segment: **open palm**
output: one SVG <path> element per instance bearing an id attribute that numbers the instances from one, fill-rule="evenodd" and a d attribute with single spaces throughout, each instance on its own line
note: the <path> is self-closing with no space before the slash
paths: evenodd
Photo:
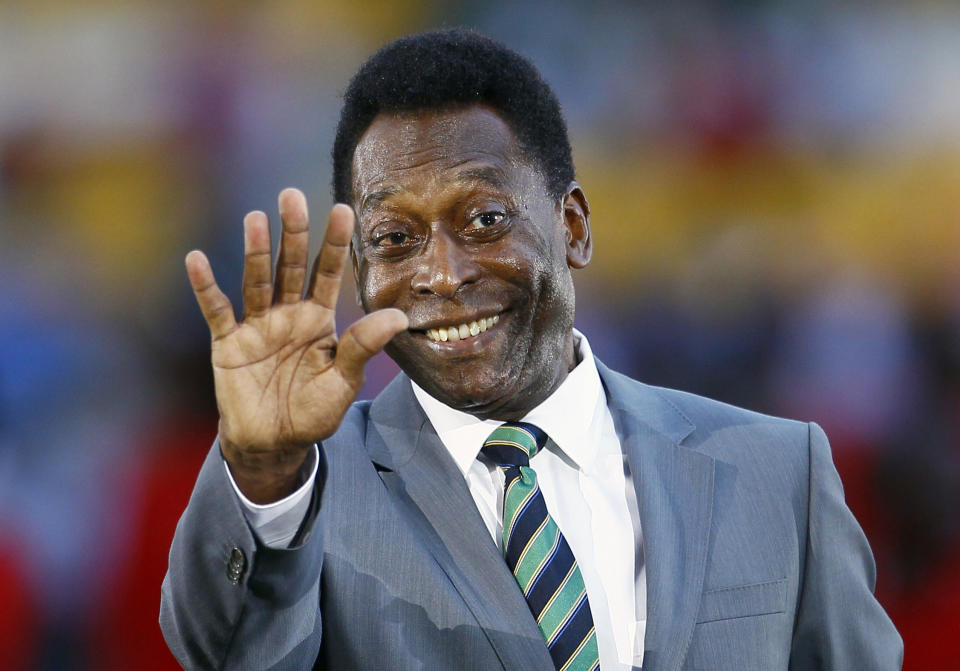
<path id="1" fill-rule="evenodd" d="M 400 310 L 388 309 L 370 313 L 349 327 L 338 342 L 334 318 L 336 303 L 354 224 L 353 211 L 346 205 L 333 206 L 325 237 L 307 284 L 308 224 L 306 200 L 300 191 L 288 188 L 279 195 L 282 232 L 275 279 L 271 277 L 271 249 L 267 216 L 261 212 L 251 212 L 244 220 L 245 257 L 242 287 L 244 318 L 238 324 L 230 301 L 216 284 L 209 262 L 201 251 L 191 251 L 186 258 L 187 273 L 212 336 L 212 361 L 217 402 L 220 415 L 220 445 L 240 489 L 253 500 L 263 502 L 278 499 L 293 489 L 296 473 L 313 445 L 335 432 L 364 380 L 363 369 L 366 361 L 407 325 L 407 317 Z"/>

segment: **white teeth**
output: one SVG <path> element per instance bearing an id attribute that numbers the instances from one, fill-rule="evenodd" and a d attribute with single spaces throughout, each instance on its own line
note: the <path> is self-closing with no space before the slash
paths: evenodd
<path id="1" fill-rule="evenodd" d="M 436 342 L 457 341 L 476 336 L 492 327 L 499 321 L 499 314 L 492 317 L 483 318 L 456 326 L 433 328 L 427 329 L 426 334 L 431 341 Z"/>

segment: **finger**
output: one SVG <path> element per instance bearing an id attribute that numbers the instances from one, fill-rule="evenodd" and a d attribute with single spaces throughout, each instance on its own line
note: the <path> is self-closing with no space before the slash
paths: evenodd
<path id="1" fill-rule="evenodd" d="M 281 244 L 278 259 L 273 301 L 281 303 L 293 303 L 302 300 L 308 255 L 308 217 L 306 197 L 299 189 L 289 188 L 281 192 L 278 199 L 282 225 Z"/>
<path id="2" fill-rule="evenodd" d="M 185 261 L 188 277 L 192 287 L 199 306 L 211 332 L 212 339 L 216 340 L 232 332 L 237 326 L 232 306 L 228 298 L 220 289 L 216 283 L 210 264 L 204 253 L 198 250 L 194 250 L 187 254 Z"/>
<path id="3" fill-rule="evenodd" d="M 408 328 L 408 318 L 402 311 L 392 308 L 387 308 L 370 313 L 351 325 L 342 335 L 339 342 L 334 363 L 345 379 L 357 385 L 361 384 L 364 378 L 363 369 L 367 361 L 390 341 L 392 337 Z"/>
<path id="4" fill-rule="evenodd" d="M 346 260 L 349 254 L 350 245 L 354 224 L 353 210 L 345 204 L 335 204 L 331 211 L 322 246 L 313 270 L 309 294 L 314 301 L 330 309 L 335 308 Z"/>
<path id="5" fill-rule="evenodd" d="M 244 238 L 245 250 L 242 289 L 244 308 L 244 318 L 259 316 L 266 312 L 271 304 L 272 298 L 270 237 L 268 220 L 266 214 L 260 211 L 254 211 L 247 214 L 244 220 Z"/>

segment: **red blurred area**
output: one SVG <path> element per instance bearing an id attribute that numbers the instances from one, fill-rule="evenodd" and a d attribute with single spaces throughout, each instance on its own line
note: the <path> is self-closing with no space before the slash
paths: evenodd
<path id="1" fill-rule="evenodd" d="M 4 660 L 4 668 L 13 671 L 27 671 L 34 668 L 36 648 L 40 633 L 39 609 L 30 586 L 22 549 L 11 543 L 0 545 L 0 599 L 2 603 L 0 610 L 0 660 Z"/>
<path id="2" fill-rule="evenodd" d="M 92 614 L 89 638 L 91 668 L 112 671 L 139 669 L 146 671 L 166 671 L 180 668 L 166 646 L 158 625 L 160 585 L 167 569 L 169 545 L 181 512 L 186 505 L 198 472 L 216 432 L 216 421 L 178 421 L 174 420 L 155 433 L 149 462 L 138 465 L 138 472 L 129 475 L 137 484 L 138 495 L 135 530 L 128 538 L 130 553 L 111 579 L 109 588 L 96 612 Z"/>

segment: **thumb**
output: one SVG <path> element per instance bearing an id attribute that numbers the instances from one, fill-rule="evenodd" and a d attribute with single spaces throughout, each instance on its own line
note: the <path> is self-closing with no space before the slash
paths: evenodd
<path id="1" fill-rule="evenodd" d="M 373 312 L 361 318 L 344 331 L 340 339 L 334 362 L 344 379 L 354 384 L 361 384 L 364 378 L 363 369 L 367 361 L 378 352 L 397 334 L 408 328 L 408 317 L 401 311 L 392 307 Z"/>

